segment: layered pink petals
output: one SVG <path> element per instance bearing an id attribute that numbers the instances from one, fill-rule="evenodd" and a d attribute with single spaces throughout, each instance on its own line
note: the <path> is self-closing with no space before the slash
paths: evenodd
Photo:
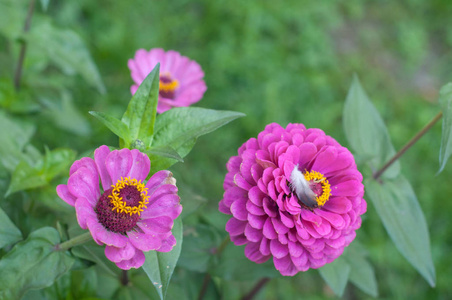
<path id="1" fill-rule="evenodd" d="M 131 77 L 135 83 L 131 88 L 131 93 L 134 94 L 142 82 L 158 63 L 160 63 L 160 75 L 167 76 L 178 83 L 172 95 L 168 95 L 164 93 L 159 93 L 159 100 L 157 112 L 161 113 L 173 107 L 181 107 L 188 106 L 199 101 L 203 96 L 207 88 L 203 79 L 204 73 L 198 63 L 193 61 L 177 52 L 170 50 L 166 52 L 162 49 L 158 48 L 154 48 L 149 51 L 142 49 L 137 50 L 133 59 L 129 59 L 128 66 L 131 72 Z"/>
<path id="2" fill-rule="evenodd" d="M 108 259 L 116 263 L 118 267 L 123 269 L 138 268 L 144 263 L 145 257 L 143 251 L 155 250 L 165 252 L 170 251 L 176 245 L 176 240 L 171 232 L 175 220 L 181 212 L 182 208 L 175 184 L 175 180 L 170 171 L 160 171 L 155 174 L 146 182 L 145 181 L 150 169 L 151 164 L 148 156 L 135 149 L 133 150 L 125 149 L 110 151 L 107 146 L 102 146 L 94 151 L 94 160 L 86 157 L 73 163 L 67 185 L 62 184 L 57 187 L 57 194 L 67 203 L 75 207 L 78 222 L 81 228 L 89 230 L 95 242 L 101 245 L 106 245 L 105 254 Z M 127 177 L 144 182 L 148 189 L 149 203 L 140 214 L 140 218 L 133 229 L 125 233 L 111 231 L 99 222 L 95 209 L 102 193 L 100 186 L 106 191 L 119 180 Z"/>
<path id="3" fill-rule="evenodd" d="M 246 245 L 245 254 L 250 260 L 261 263 L 272 257 L 275 267 L 283 275 L 290 276 L 310 268 L 318 268 L 336 259 L 356 236 L 355 232 L 361 225 L 361 216 L 366 210 L 366 203 L 363 198 L 364 190 L 361 175 L 357 169 L 353 156 L 349 151 L 319 129 L 307 129 L 301 124 L 290 124 L 285 128 L 272 122 L 258 136 L 247 141 L 238 149 L 238 156 L 231 157 L 226 166 L 228 170 L 224 183 L 225 193 L 219 204 L 219 211 L 232 216 L 226 224 L 226 229 L 235 245 Z M 331 186 L 331 195 L 324 206 L 311 210 L 303 208 L 290 186 L 290 175 L 296 165 L 300 170 L 315 171 L 325 175 Z"/>

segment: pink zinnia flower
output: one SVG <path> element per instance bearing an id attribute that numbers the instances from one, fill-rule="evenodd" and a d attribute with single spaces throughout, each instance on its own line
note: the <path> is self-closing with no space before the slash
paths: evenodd
<path id="1" fill-rule="evenodd" d="M 257 263 L 262 263 L 272 257 L 276 268 L 282 275 L 291 276 L 298 272 L 320 267 L 331 262 L 342 254 L 345 247 L 349 245 L 355 237 L 355 232 L 361 225 L 361 216 L 366 210 L 366 202 L 363 198 L 364 192 L 361 175 L 349 150 L 319 129 L 307 129 L 301 124 L 289 124 L 285 129 L 276 123 L 270 124 L 256 138 L 251 138 L 238 149 L 238 156 L 231 157 L 227 164 L 227 173 L 224 183 L 224 197 L 219 204 L 219 211 L 232 215 L 226 225 L 226 229 L 235 245 L 245 245 L 245 255 L 251 260 Z"/>
<path id="2" fill-rule="evenodd" d="M 131 72 L 131 76 L 135 83 L 131 88 L 131 93 L 134 94 L 142 82 L 158 63 L 160 63 L 160 81 L 159 98 L 157 112 L 162 113 L 173 107 L 181 107 L 188 106 L 200 100 L 207 88 L 203 78 L 204 74 L 199 64 L 175 51 L 170 50 L 166 52 L 162 49 L 158 48 L 153 48 L 149 52 L 143 49 L 137 50 L 133 59 L 129 59 L 128 66 Z"/>
<path id="3" fill-rule="evenodd" d="M 57 194 L 68 204 L 75 207 L 78 222 L 81 228 L 89 230 L 95 242 L 101 245 L 105 244 L 105 256 L 122 269 L 139 268 L 146 261 L 143 252 L 153 250 L 164 252 L 170 251 L 177 242 L 171 232 L 173 222 L 181 212 L 182 208 L 175 184 L 175 180 L 169 171 L 160 171 L 156 173 L 145 183 L 146 178 L 150 170 L 150 161 L 148 156 L 135 149 L 133 150 L 125 149 L 110 151 L 107 146 L 102 146 L 94 151 L 94 159 L 86 157 L 74 162 L 70 169 L 70 174 L 67 185 L 62 184 L 57 187 Z"/>

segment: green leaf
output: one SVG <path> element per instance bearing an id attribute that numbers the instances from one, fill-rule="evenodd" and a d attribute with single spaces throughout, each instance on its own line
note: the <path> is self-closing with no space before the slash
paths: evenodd
<path id="1" fill-rule="evenodd" d="M 18 164 L 12 175 L 10 185 L 6 193 L 7 196 L 17 191 L 35 188 L 45 185 L 51 181 L 55 177 L 61 173 L 66 171 L 73 162 L 75 158 L 75 153 L 72 149 L 62 148 L 50 151 L 46 149 L 46 155 L 40 161 L 36 162 L 36 166 L 31 166 L 28 162 L 22 161 Z"/>
<path id="2" fill-rule="evenodd" d="M 438 173 L 440 173 L 444 168 L 449 158 L 452 153 L 452 83 L 448 83 L 442 87 L 440 91 L 439 102 L 443 113 L 442 130 L 441 144 L 439 156 L 439 161 L 440 167 Z"/>
<path id="3" fill-rule="evenodd" d="M 373 180 L 366 180 L 366 191 L 373 203 L 389 235 L 400 252 L 419 272 L 427 281 L 432 287 L 435 286 L 435 269 L 432 260 L 428 230 L 424 215 L 413 190 L 409 182 L 403 176 L 399 176 L 398 178 L 386 181 L 382 184 Z"/>
<path id="4" fill-rule="evenodd" d="M 220 236 L 213 227 L 200 224 L 198 224 L 194 227 L 184 229 L 186 232 L 178 265 L 191 271 L 206 272 L 213 253 L 212 249 L 216 248 L 221 242 L 221 238 Z"/>
<path id="5" fill-rule="evenodd" d="M 268 260 L 267 262 L 261 264 L 257 264 L 249 260 L 244 253 L 244 246 L 236 246 L 230 241 L 217 259 L 215 256 L 210 267 L 209 273 L 213 276 L 219 277 L 225 280 L 232 280 L 236 281 L 253 280 L 259 279 L 263 277 L 275 278 L 281 276 L 279 272 L 275 268 L 272 260 Z"/>
<path id="6" fill-rule="evenodd" d="M 123 139 L 128 146 L 130 143 L 129 137 L 130 135 L 129 130 L 126 124 L 112 116 L 109 115 L 105 113 L 100 112 L 90 111 L 89 113 L 95 117 L 100 121 L 115 134 L 121 139 Z"/>
<path id="7" fill-rule="evenodd" d="M 41 0 L 41 2 L 40 0 L 43 11 L 47 11 L 50 0 Z"/>
<path id="8" fill-rule="evenodd" d="M 74 162 L 76 154 L 74 150 L 67 148 L 60 148 L 49 151 L 46 147 L 46 154 L 45 152 L 43 167 L 41 172 L 42 172 L 47 182 L 49 182 L 58 175 L 68 170 L 70 165 Z"/>
<path id="9" fill-rule="evenodd" d="M 45 227 L 32 232 L 25 241 L 19 243 L 0 260 L 0 299 L 19 299 L 23 296 L 25 292 L 31 289 L 38 289 L 50 286 L 56 279 L 70 269 L 74 261 L 67 253 L 53 250 L 54 245 L 60 242 L 58 232 L 53 228 L 49 227 Z"/>
<path id="10" fill-rule="evenodd" d="M 373 170 L 376 171 L 392 158 L 396 152 L 391 142 L 388 131 L 378 111 L 373 105 L 360 84 L 358 77 L 354 76 L 353 81 L 347 96 L 344 107 L 343 116 L 343 125 L 347 139 L 353 149 L 358 155 L 369 158 L 368 162 Z M 388 178 L 396 177 L 400 171 L 400 164 L 397 160 L 384 172 L 382 176 Z"/>
<path id="11" fill-rule="evenodd" d="M 146 153 L 155 156 L 159 156 L 172 159 L 181 162 L 185 161 L 183 159 L 172 147 L 168 146 L 159 146 L 157 147 L 152 147 L 147 150 Z"/>
<path id="12" fill-rule="evenodd" d="M 28 189 L 36 188 L 47 184 L 47 181 L 41 172 L 37 169 L 31 166 L 25 161 L 21 161 L 17 166 L 12 175 L 11 181 L 7 191 L 5 195 L 6 197 L 15 192 Z"/>
<path id="13" fill-rule="evenodd" d="M 128 126 L 130 134 L 128 140 L 133 141 L 138 139 L 143 142 L 145 148 L 149 147 L 154 131 L 154 124 L 156 119 L 157 107 L 159 92 L 159 69 L 160 65 L 159 62 L 143 81 L 130 101 L 126 111 L 122 117 L 121 121 Z"/>
<path id="14" fill-rule="evenodd" d="M 331 263 L 327 264 L 322 267 L 318 269 L 321 276 L 337 296 L 342 297 L 344 291 L 349 278 L 349 276 L 351 269 L 350 265 L 346 262 L 343 258 L 339 257 Z"/>
<path id="15" fill-rule="evenodd" d="M 25 147 L 35 132 L 35 126 L 30 123 L 21 121 L 17 119 L 10 118 L 7 114 L 0 110 L 0 128 L 7 128 L 7 130 L 0 130 L 0 161 L 5 167 L 7 169 L 12 172 L 21 160 L 27 160 L 28 158 L 23 152 Z"/>
<path id="16" fill-rule="evenodd" d="M 84 78 L 87 83 L 97 88 L 98 92 L 102 94 L 106 92 L 105 88 L 96 65 L 93 60 L 86 45 L 77 33 L 68 29 L 61 29 L 54 26 L 49 18 L 41 18 L 34 20 L 33 25 L 29 34 L 29 44 L 34 47 L 39 47 L 42 52 L 47 53 L 48 58 L 67 75 L 79 74 Z"/>
<path id="17" fill-rule="evenodd" d="M 91 129 L 90 125 L 85 116 L 81 114 L 74 102 L 70 93 L 63 89 L 60 93 L 60 97 L 55 101 L 51 101 L 43 97 L 41 98 L 41 102 L 49 108 L 45 112 L 45 116 L 54 122 L 57 127 L 65 130 L 72 133 L 83 136 L 87 136 L 91 133 Z"/>
<path id="18" fill-rule="evenodd" d="M 166 253 L 164 252 L 150 251 L 145 254 L 146 260 L 142 267 L 161 299 L 165 299 L 166 294 L 169 283 L 180 254 L 182 246 L 182 233 L 183 227 L 181 217 L 175 220 L 172 232 L 176 239 L 177 243 L 171 251 Z"/>
<path id="19" fill-rule="evenodd" d="M 364 292 L 375 298 L 378 296 L 378 292 L 377 283 L 375 276 L 375 272 L 373 267 L 367 260 L 363 252 L 364 250 L 360 249 L 356 246 L 358 242 L 354 241 L 350 246 L 348 246 L 345 250 L 342 256 L 347 262 L 351 268 L 349 279 L 353 284 L 359 288 Z"/>
<path id="20" fill-rule="evenodd" d="M 0 248 L 4 248 L 3 247 L 8 245 L 13 244 L 21 240 L 22 240 L 22 233 L 9 218 L 5 212 L 0 208 Z"/>
<path id="21" fill-rule="evenodd" d="M 228 123 L 237 118 L 246 116 L 242 113 L 231 111 L 220 111 L 194 107 L 180 107 L 170 109 L 157 117 L 152 145 L 153 147 L 160 146 L 169 146 L 179 153 L 180 157 L 185 157 L 190 151 L 194 145 L 197 137 L 209 133 Z M 153 165 L 153 172 L 167 168 L 176 162 L 176 160 L 169 158 L 158 159 L 157 163 Z M 151 161 L 156 158 L 151 156 Z"/>

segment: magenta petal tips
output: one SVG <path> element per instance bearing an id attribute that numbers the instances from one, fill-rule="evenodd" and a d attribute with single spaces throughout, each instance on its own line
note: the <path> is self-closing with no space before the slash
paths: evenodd
<path id="1" fill-rule="evenodd" d="M 171 231 L 175 220 L 182 210 L 174 179 L 170 171 L 159 171 L 146 181 L 151 165 L 148 156 L 135 149 L 133 150 L 125 149 L 110 151 L 107 146 L 102 146 L 95 150 L 94 159 L 85 157 L 73 163 L 67 185 L 62 184 L 57 187 L 57 195 L 67 203 L 75 207 L 78 222 L 81 228 L 89 230 L 95 242 L 101 245 L 106 245 L 105 252 L 106 257 L 122 269 L 139 268 L 145 262 L 144 252 L 152 250 L 168 252 L 175 246 L 176 241 Z"/>
<path id="2" fill-rule="evenodd" d="M 157 109 L 157 113 L 162 113 L 173 107 L 185 107 L 197 102 L 202 98 L 207 88 L 203 79 L 204 73 L 198 63 L 172 50 L 166 52 L 162 49 L 158 48 L 154 48 L 149 51 L 142 49 L 137 50 L 133 59 L 129 59 L 128 66 L 131 72 L 131 76 L 135 83 L 131 88 L 131 93 L 134 94 L 142 82 L 158 63 L 160 64 L 159 99 Z"/>
<path id="3" fill-rule="evenodd" d="M 366 212 L 367 205 L 363 198 L 364 192 L 363 179 L 349 150 L 319 129 L 307 129 L 301 124 L 290 124 L 285 128 L 272 122 L 255 138 L 251 138 L 238 149 L 238 156 L 231 157 L 227 164 L 227 173 L 224 182 L 224 195 L 219 204 L 219 211 L 232 216 L 226 224 L 226 230 L 235 245 L 245 245 L 245 255 L 254 262 L 261 263 L 272 257 L 276 268 L 282 275 L 292 276 L 301 271 L 320 267 L 335 260 L 355 238 L 355 232 L 361 225 L 361 215 Z"/>

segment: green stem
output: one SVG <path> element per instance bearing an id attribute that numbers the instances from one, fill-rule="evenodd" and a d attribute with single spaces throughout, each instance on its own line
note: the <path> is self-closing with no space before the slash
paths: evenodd
<path id="1" fill-rule="evenodd" d="M 374 173 L 373 177 L 375 180 L 379 178 L 384 172 L 388 168 L 398 159 L 412 146 L 437 122 L 442 116 L 442 112 L 440 112 L 422 129 L 400 150 L 379 170 L 375 173 Z"/>
<path id="2" fill-rule="evenodd" d="M 88 231 L 65 242 L 55 245 L 54 249 L 57 251 L 65 251 L 73 247 L 87 242 L 93 239 L 90 232 Z"/>

